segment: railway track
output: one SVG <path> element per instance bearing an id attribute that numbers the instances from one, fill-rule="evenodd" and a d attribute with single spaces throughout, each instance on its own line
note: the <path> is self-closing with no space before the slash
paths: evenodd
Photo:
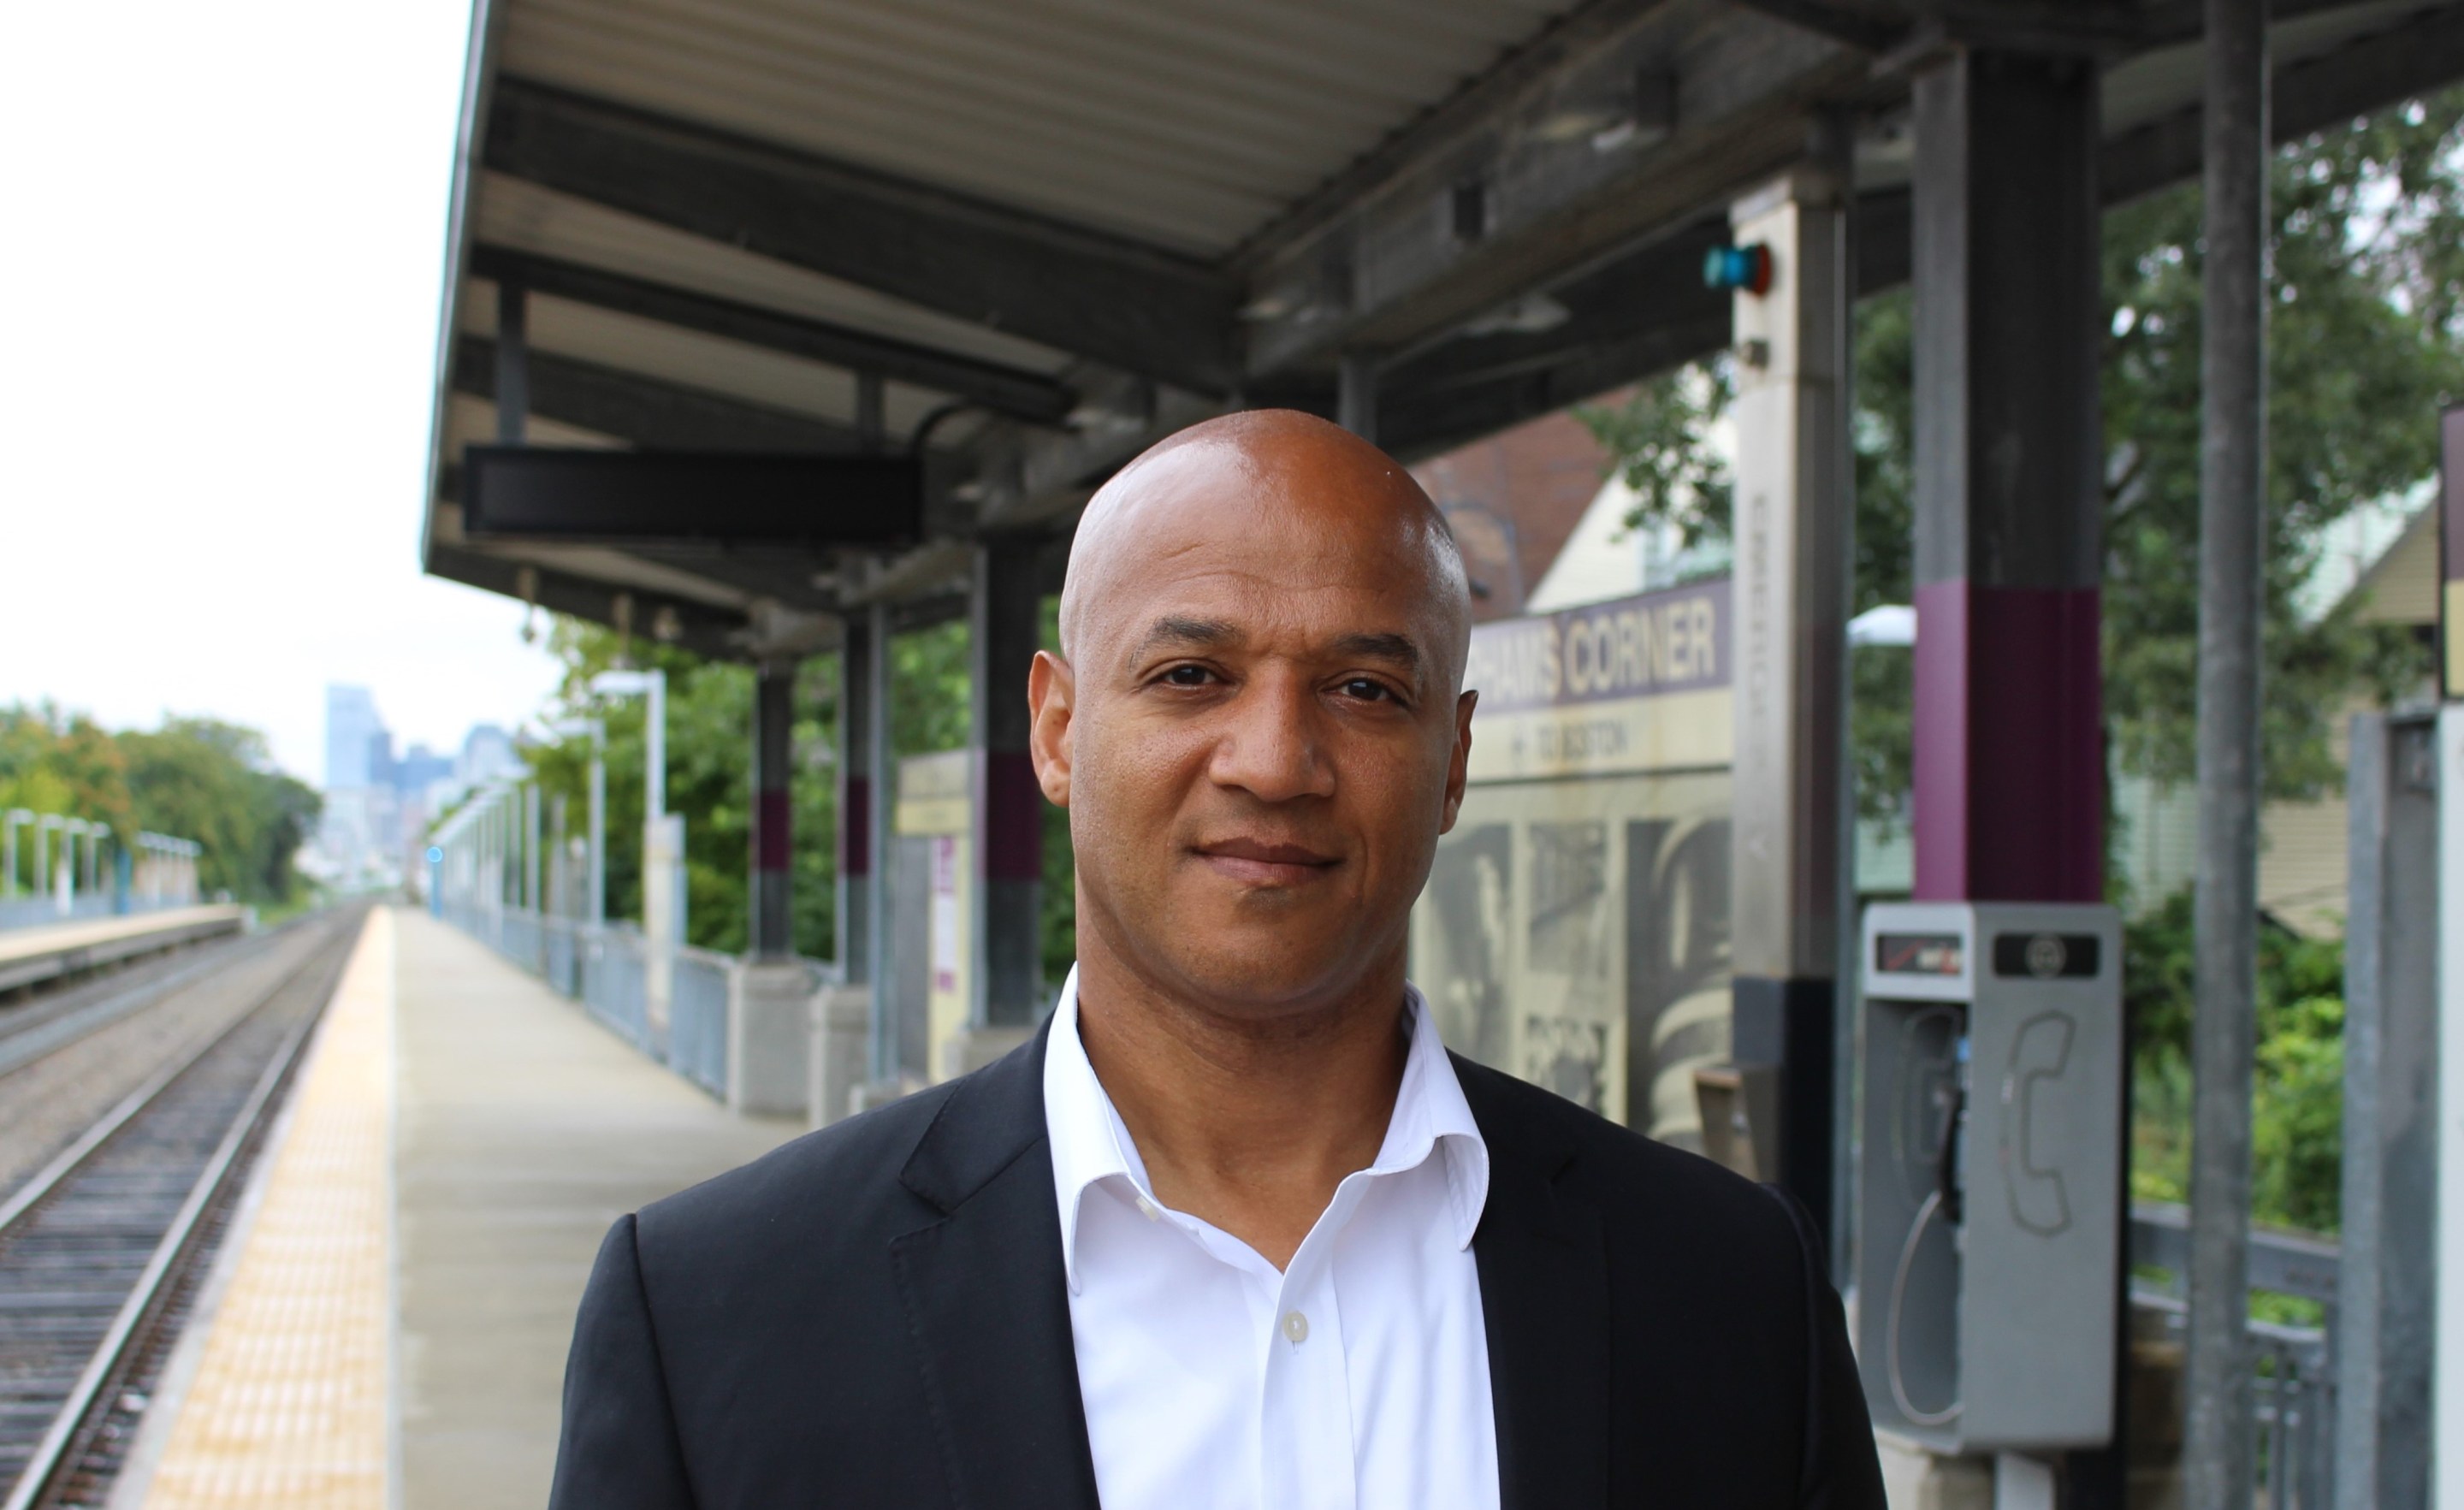
<path id="1" fill-rule="evenodd" d="M 227 1026 L 173 1057 L 60 1154 L 0 1202 L 0 1510 L 56 1510 L 102 1503 L 256 1152 L 297 1064 L 300 1051 L 335 987 L 364 913 L 355 908 L 305 924 L 319 935 Z"/>

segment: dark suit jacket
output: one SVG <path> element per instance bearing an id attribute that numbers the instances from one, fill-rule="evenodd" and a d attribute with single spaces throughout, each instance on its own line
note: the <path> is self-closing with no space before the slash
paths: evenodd
<path id="1" fill-rule="evenodd" d="M 563 1428 L 551 1504 L 561 1510 L 680 1510 L 684 1507 L 1094 1507 L 1096 1492 L 1077 1381 L 1042 1093 L 1044 1037 L 982 1071 L 792 1142 L 759 1161 L 622 1218 L 606 1237 L 582 1304 L 565 1381 Z M 1882 1509 L 1875 1449 L 1841 1316 L 1810 1229 L 1794 1205 L 1698 1157 L 1650 1142 L 1543 1090 L 1457 1058 L 1463 1088 L 1491 1154 L 1491 1191 L 1474 1243 L 1486 1324 L 1506 1510 L 1584 1506 Z"/>

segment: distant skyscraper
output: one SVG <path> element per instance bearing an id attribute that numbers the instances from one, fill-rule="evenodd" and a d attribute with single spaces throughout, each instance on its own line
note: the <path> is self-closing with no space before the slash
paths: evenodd
<path id="1" fill-rule="evenodd" d="M 329 685 L 326 695 L 327 723 L 325 786 L 326 791 L 361 789 L 372 785 L 370 762 L 374 742 L 385 733 L 370 690 L 363 687 Z"/>

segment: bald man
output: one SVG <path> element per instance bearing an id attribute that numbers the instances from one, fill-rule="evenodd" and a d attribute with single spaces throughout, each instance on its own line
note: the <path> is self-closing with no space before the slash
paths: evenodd
<path id="1" fill-rule="evenodd" d="M 1061 604 L 1062 654 L 1037 656 L 1028 681 L 1033 761 L 1046 798 L 1068 811 L 1077 862 L 1077 963 L 1038 1038 L 993 1066 L 800 1140 L 755 1164 L 618 1221 L 601 1251 L 573 1340 L 554 1504 L 568 1509 L 699 1506 L 1236 1507 L 1881 1507 L 1876 1455 L 1837 1302 L 1805 1217 L 1784 1197 L 1446 1051 L 1405 971 L 1408 914 L 1463 799 L 1475 692 L 1462 687 L 1470 622 L 1464 571 L 1441 516 L 1404 471 L 1372 447 L 1314 417 L 1255 410 L 1191 427 L 1133 461 L 1088 506 Z"/>

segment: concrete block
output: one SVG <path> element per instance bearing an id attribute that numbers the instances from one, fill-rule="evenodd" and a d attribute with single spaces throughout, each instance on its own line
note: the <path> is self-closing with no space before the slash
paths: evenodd
<path id="1" fill-rule="evenodd" d="M 1891 1510 L 1995 1510 L 1995 1483 L 1992 1460 L 1981 1457 L 1943 1457 L 1888 1433 L 1876 1433 L 1886 1499 Z"/>
<path id="2" fill-rule="evenodd" d="M 808 1034 L 812 1012 L 810 976 L 804 965 L 789 963 L 745 963 L 732 973 L 729 1007 L 728 1105 L 739 1114 L 803 1116 L 807 1105 Z"/>
<path id="3" fill-rule="evenodd" d="M 971 1026 L 959 1031 L 944 1041 L 942 1062 L 939 1068 L 944 1079 L 953 1079 L 986 1066 L 1032 1039 L 1037 1029 L 1034 1025 Z"/>
<path id="4" fill-rule="evenodd" d="M 860 984 L 825 987 L 811 997 L 807 1080 L 809 1119 L 817 1128 L 853 1113 L 855 1091 L 866 1083 L 869 1066 L 870 986 Z"/>

